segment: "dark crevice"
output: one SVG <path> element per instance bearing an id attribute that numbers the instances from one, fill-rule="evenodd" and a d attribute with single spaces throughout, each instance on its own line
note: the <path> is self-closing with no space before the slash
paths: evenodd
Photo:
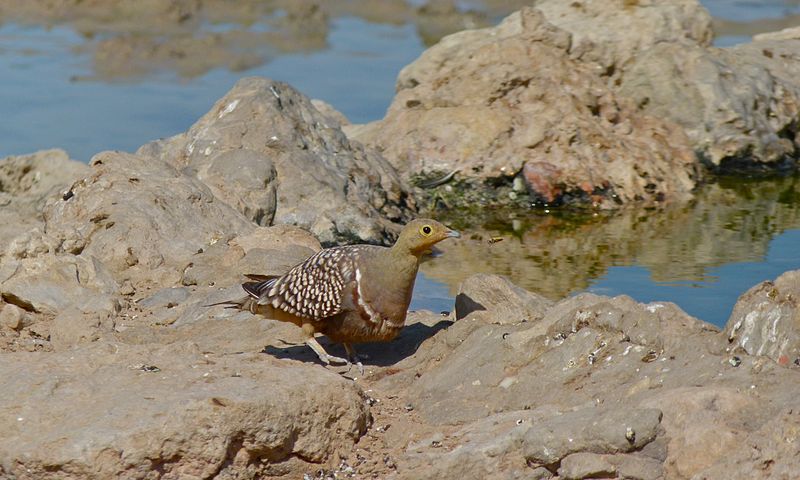
<path id="1" fill-rule="evenodd" d="M 9 304 L 12 304 L 26 311 L 36 313 L 40 313 L 32 304 L 11 293 L 7 292 L 3 292 L 1 296 L 3 301 Z"/>

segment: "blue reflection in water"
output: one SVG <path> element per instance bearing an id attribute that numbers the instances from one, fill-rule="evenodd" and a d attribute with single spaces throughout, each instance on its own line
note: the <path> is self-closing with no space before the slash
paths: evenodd
<path id="1" fill-rule="evenodd" d="M 314 53 L 281 55 L 243 73 L 217 68 L 197 78 L 179 80 L 173 74 L 164 72 L 126 80 L 88 79 L 92 74 L 91 56 L 88 52 L 78 53 L 74 49 L 85 41 L 69 27 L 48 28 L 10 24 L 0 25 L 0 156 L 24 154 L 47 148 L 63 148 L 75 159 L 87 161 L 96 153 L 106 150 L 134 151 L 146 142 L 184 132 L 198 119 L 243 76 L 263 76 L 286 82 L 310 97 L 325 100 L 355 123 L 363 123 L 382 118 L 394 94 L 394 83 L 399 70 L 417 57 L 424 48 L 413 25 L 396 26 L 372 24 L 359 19 L 346 17 L 333 19 L 328 40 L 328 48 Z"/>
<path id="2" fill-rule="evenodd" d="M 423 309 L 437 312 L 452 311 L 454 307 L 454 297 L 451 296 L 449 287 L 445 283 L 429 278 L 422 273 L 418 273 L 413 295 L 410 310 L 419 310 Z"/>
<path id="3" fill-rule="evenodd" d="M 618 266 L 610 267 L 605 275 L 595 281 L 588 291 L 599 294 L 612 296 L 626 294 L 641 302 L 666 301 L 674 302 L 691 315 L 721 327 L 726 323 L 739 296 L 759 282 L 774 279 L 787 270 L 800 269 L 800 230 L 791 230 L 783 233 L 771 241 L 766 258 L 760 262 L 733 263 L 711 269 L 706 281 L 668 282 L 657 282 L 653 281 L 648 270 L 640 266 Z"/>
<path id="4" fill-rule="evenodd" d="M 666 301 L 675 303 L 690 315 L 723 328 L 739 296 L 761 281 L 773 280 L 786 271 L 800 269 L 800 230 L 788 230 L 771 241 L 767 255 L 762 262 L 739 262 L 709 269 L 706 281 L 658 282 L 652 279 L 648 268 L 638 265 L 616 266 L 609 267 L 606 274 L 594 280 L 586 291 L 605 296 L 627 295 L 642 303 Z M 451 289 L 445 284 L 419 273 L 411 305 L 412 310 L 425 309 L 437 312 L 453 310 L 454 298 L 450 293 Z"/>

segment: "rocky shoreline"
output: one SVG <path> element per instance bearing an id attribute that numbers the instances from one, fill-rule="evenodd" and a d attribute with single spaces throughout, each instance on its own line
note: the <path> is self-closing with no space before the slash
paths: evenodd
<path id="1" fill-rule="evenodd" d="M 722 171 L 780 171 L 797 168 L 800 37 L 789 31 L 731 49 L 712 48 L 709 16 L 695 1 L 620 6 L 610 0 L 591 4 L 543 1 L 511 15 L 497 27 L 449 35 L 400 73 L 397 97 L 383 121 L 350 126 L 340 113 L 282 83 L 260 78 L 244 78 L 185 133 L 146 144 L 134 153 L 100 152 L 85 166 L 57 149 L 0 160 L 0 433 L 0 478 L 394 478 L 535 479 L 622 478 L 649 479 L 791 478 L 800 468 L 800 411 L 796 405 L 800 367 L 800 271 L 791 271 L 742 294 L 724 330 L 688 315 L 674 304 L 581 294 L 555 301 L 517 286 L 502 276 L 464 272 L 452 313 L 414 312 L 396 342 L 364 346 L 366 374 L 321 366 L 302 344 L 296 327 L 208 305 L 238 295 L 242 273 L 278 274 L 324 246 L 352 242 L 391 243 L 399 226 L 426 209 L 455 208 L 477 200 L 458 191 L 488 192 L 479 207 L 508 203 L 578 204 L 601 209 L 669 204 L 689 200 L 703 179 Z M 448 179 L 412 187 L 412 179 L 452 173 Z M 624 18 L 639 28 L 599 28 Z"/>

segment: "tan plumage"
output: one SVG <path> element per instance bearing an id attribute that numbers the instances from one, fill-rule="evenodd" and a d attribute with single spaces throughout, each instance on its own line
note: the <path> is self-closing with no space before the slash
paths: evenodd
<path id="1" fill-rule="evenodd" d="M 323 333 L 335 342 L 343 343 L 350 359 L 359 362 L 351 343 L 386 341 L 393 339 L 404 325 L 421 256 L 436 243 L 449 237 L 459 237 L 458 233 L 433 220 L 419 218 L 409 223 L 403 228 L 395 245 L 391 248 L 368 245 L 356 245 L 328 248 L 316 253 L 281 276 L 269 277 L 248 275 L 253 281 L 241 284 L 248 297 L 236 301 L 222 302 L 222 304 L 278 320 L 294 323 L 303 329 L 307 343 L 324 363 L 349 363 L 347 360 L 329 355 L 314 338 L 315 333 Z"/>

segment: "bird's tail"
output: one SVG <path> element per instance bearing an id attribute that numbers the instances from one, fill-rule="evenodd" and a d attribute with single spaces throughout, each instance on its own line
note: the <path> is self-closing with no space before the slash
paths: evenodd
<path id="1" fill-rule="evenodd" d="M 206 305 L 206 307 L 220 306 L 221 305 L 227 308 L 248 311 L 252 313 L 260 313 L 258 301 L 260 297 L 268 291 L 279 277 L 277 276 L 270 276 L 250 274 L 244 275 L 252 281 L 243 283 L 242 287 L 248 296 L 238 299 L 219 302 Z"/>
<path id="2" fill-rule="evenodd" d="M 258 299 L 268 293 L 278 279 L 278 276 L 265 276 L 248 274 L 247 277 L 253 281 L 243 283 L 242 287 L 249 296 L 253 298 Z"/>
<path id="3" fill-rule="evenodd" d="M 229 300 L 205 305 L 205 307 L 222 306 L 228 309 L 234 309 L 244 311 L 248 311 L 252 313 L 257 313 L 256 311 L 258 306 L 256 299 L 249 296 L 234 300 Z"/>

